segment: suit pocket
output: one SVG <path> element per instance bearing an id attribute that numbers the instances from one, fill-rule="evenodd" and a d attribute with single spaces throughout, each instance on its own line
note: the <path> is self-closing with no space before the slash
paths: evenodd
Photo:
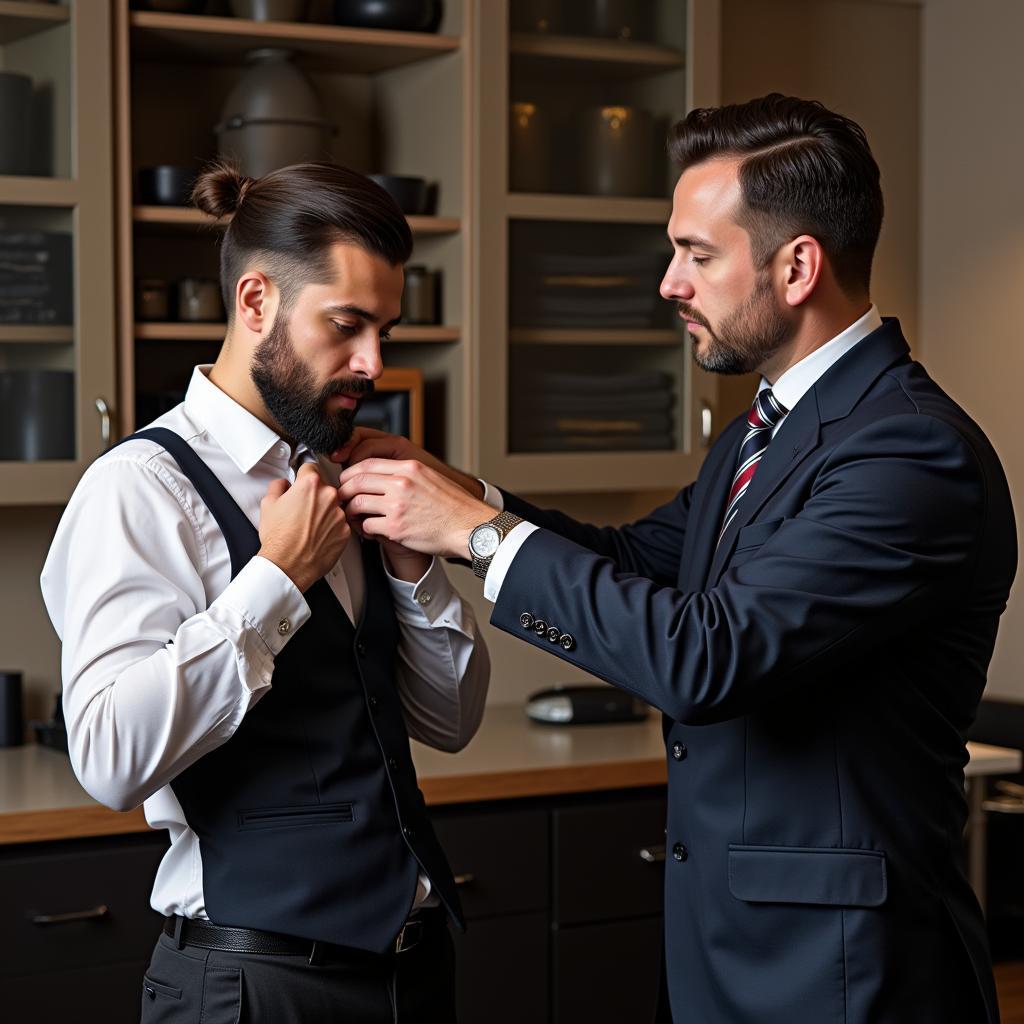
<path id="1" fill-rule="evenodd" d="M 746 549 L 759 547 L 771 537 L 785 521 L 785 516 L 774 519 L 750 524 L 743 528 L 739 532 L 734 550 L 737 553 Z"/>
<path id="2" fill-rule="evenodd" d="M 289 828 L 337 823 L 352 822 L 354 817 L 352 803 L 335 803 L 303 806 L 259 808 L 240 811 L 238 815 L 238 826 L 240 830 L 268 829 L 285 827 Z"/>
<path id="3" fill-rule="evenodd" d="M 176 950 L 167 936 L 160 936 L 142 983 L 141 1024 L 195 1024 L 200 1020 L 205 1024 L 238 1024 L 242 1014 L 242 970 L 236 966 L 221 967 L 208 964 L 208 956 L 199 956 L 189 950 Z"/>
<path id="4" fill-rule="evenodd" d="M 836 848 L 771 847 L 730 844 L 728 856 L 729 890 L 736 899 L 752 903 L 785 903 L 832 906 L 878 907 L 887 899 L 886 857 L 882 851 Z"/>

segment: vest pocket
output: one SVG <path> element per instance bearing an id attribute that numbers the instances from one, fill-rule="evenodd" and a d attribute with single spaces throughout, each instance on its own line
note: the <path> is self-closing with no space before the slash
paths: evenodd
<path id="1" fill-rule="evenodd" d="M 349 822 L 354 820 L 352 803 L 325 804 L 285 807 L 275 807 L 244 810 L 238 813 L 238 830 L 249 830 L 288 827 L 287 828 Z"/>

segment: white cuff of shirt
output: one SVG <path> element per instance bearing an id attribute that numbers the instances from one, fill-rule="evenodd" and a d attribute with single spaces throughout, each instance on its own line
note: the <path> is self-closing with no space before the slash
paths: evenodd
<path id="1" fill-rule="evenodd" d="M 491 487 L 485 480 L 477 478 L 483 487 L 484 492 L 482 500 L 499 511 L 504 509 L 503 495 L 497 487 Z"/>
<path id="2" fill-rule="evenodd" d="M 440 560 L 434 556 L 425 574 L 414 583 L 398 579 L 392 575 L 385 560 L 385 568 L 396 606 L 396 615 L 415 624 L 427 623 L 432 626 L 442 617 L 455 595 Z M 442 624 L 451 625 L 451 621 L 445 620 Z"/>
<path id="3" fill-rule="evenodd" d="M 302 594 L 291 580 L 276 564 L 260 555 L 252 558 L 216 599 L 214 605 L 226 605 L 233 609 L 258 633 L 273 656 L 280 652 L 291 637 L 310 617 L 310 609 Z"/>
<path id="4" fill-rule="evenodd" d="M 514 527 L 500 543 L 493 557 L 484 581 L 484 596 L 488 601 L 496 602 L 502 585 L 513 560 L 525 541 L 539 527 L 526 522 L 521 522 Z"/>

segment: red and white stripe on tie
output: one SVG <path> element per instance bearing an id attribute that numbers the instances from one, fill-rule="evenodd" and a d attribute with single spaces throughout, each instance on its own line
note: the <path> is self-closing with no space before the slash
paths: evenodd
<path id="1" fill-rule="evenodd" d="M 757 394 L 748 413 L 747 422 L 747 432 L 740 445 L 737 466 L 729 492 L 723 524 L 718 539 L 719 543 L 736 515 L 740 501 L 750 485 L 760 461 L 771 439 L 773 429 L 789 411 L 775 397 L 770 388 L 765 388 Z"/>

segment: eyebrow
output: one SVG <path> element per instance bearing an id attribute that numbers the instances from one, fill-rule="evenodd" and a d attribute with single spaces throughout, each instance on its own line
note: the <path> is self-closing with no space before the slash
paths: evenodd
<path id="1" fill-rule="evenodd" d="M 719 252 L 717 247 L 705 239 L 696 237 L 678 237 L 670 239 L 679 247 L 692 249 L 697 248 L 711 252 Z"/>
<path id="2" fill-rule="evenodd" d="M 328 307 L 328 312 L 348 314 L 356 316 L 370 323 L 375 325 L 380 322 L 380 318 L 374 313 L 352 304 L 347 304 L 343 305 L 333 305 Z M 401 320 L 401 315 L 389 321 L 384 325 L 385 329 L 396 326 Z"/>

